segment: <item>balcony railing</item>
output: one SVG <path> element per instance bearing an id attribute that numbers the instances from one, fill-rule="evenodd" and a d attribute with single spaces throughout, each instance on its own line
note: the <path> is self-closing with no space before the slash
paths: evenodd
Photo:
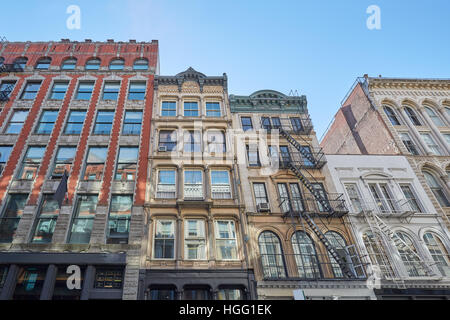
<path id="1" fill-rule="evenodd" d="M 356 202 L 354 200 L 350 206 L 351 213 L 359 213 L 366 212 L 370 211 L 382 215 L 390 215 L 395 214 L 399 215 L 411 213 L 421 212 L 421 210 L 418 203 L 410 199 L 397 200 L 395 199 L 384 199 L 379 201 L 373 202 L 362 201 Z"/>
<path id="2" fill-rule="evenodd" d="M 211 187 L 212 198 L 215 199 L 231 199 L 231 188 L 229 184 L 212 184 Z"/>
<path id="3" fill-rule="evenodd" d="M 274 165 L 277 161 L 279 168 L 285 169 L 289 168 L 290 163 L 298 167 L 303 168 L 310 169 L 312 168 L 317 169 L 321 169 L 326 163 L 326 159 L 323 152 L 321 148 L 310 150 L 312 151 L 307 153 L 309 153 L 311 159 L 310 159 L 299 152 L 289 152 L 289 154 L 280 154 L 278 158 L 271 156 L 272 162 Z"/>
<path id="4" fill-rule="evenodd" d="M 202 200 L 203 198 L 203 184 L 189 184 L 185 183 L 184 186 L 184 199 L 187 200 Z"/>
<path id="5" fill-rule="evenodd" d="M 320 203 L 312 196 L 301 198 L 279 199 L 280 207 L 281 210 L 285 216 L 300 216 L 304 212 L 305 212 L 311 215 L 320 215 L 329 216 L 329 211 Z M 329 207 L 333 209 L 334 213 L 334 217 L 341 217 L 349 212 L 342 194 L 328 193 L 325 199 Z"/>
<path id="6" fill-rule="evenodd" d="M 20 220 L 20 217 L 16 217 L 14 218 L 1 218 L 0 221 L 0 243 L 10 243 L 13 239 L 15 233 Z"/>
<path id="7" fill-rule="evenodd" d="M 174 184 L 158 184 L 157 187 L 157 195 L 156 197 L 160 199 L 175 199 L 176 195 L 176 185 Z"/>
<path id="8" fill-rule="evenodd" d="M 271 119 L 267 118 L 261 118 L 261 128 L 267 130 L 268 133 L 273 133 L 281 128 L 290 134 L 305 135 L 309 135 L 313 128 L 312 122 L 309 116 L 307 115 L 302 117 L 280 118 L 278 122 L 274 122 L 272 117 Z"/>
<path id="9" fill-rule="evenodd" d="M 23 72 L 24 70 L 21 65 L 17 64 L 4 64 L 0 66 L 0 73 L 7 72 Z"/>

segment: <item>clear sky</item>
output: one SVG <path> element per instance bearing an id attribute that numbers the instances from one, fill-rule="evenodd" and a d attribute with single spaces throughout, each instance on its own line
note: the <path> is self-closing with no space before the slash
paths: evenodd
<path id="1" fill-rule="evenodd" d="M 340 105 L 341 100 L 357 77 L 367 73 L 371 76 L 402 77 L 450 78 L 450 0 L 415 1 L 411 0 L 317 0 L 313 1 L 287 0 L 258 1 L 254 0 L 75 0 L 27 0 L 23 1 L 2 1 L 2 17 L 0 21 L 0 36 L 4 36 L 10 41 L 46 41 L 64 38 L 81 41 L 87 38 L 97 41 L 112 39 L 119 42 L 134 39 L 141 41 L 159 40 L 161 75 L 173 75 L 190 67 L 208 75 L 222 75 L 225 71 L 229 78 L 229 94 L 248 95 L 260 89 L 274 89 L 286 94 L 292 89 L 307 96 L 309 110 L 319 138 L 327 127 Z M 81 10 L 81 29 L 70 30 L 66 26 L 67 15 L 66 10 L 69 5 L 78 5 Z M 365 24 L 370 15 L 365 12 L 370 5 L 377 5 L 381 10 L 381 30 L 369 30 Z"/>

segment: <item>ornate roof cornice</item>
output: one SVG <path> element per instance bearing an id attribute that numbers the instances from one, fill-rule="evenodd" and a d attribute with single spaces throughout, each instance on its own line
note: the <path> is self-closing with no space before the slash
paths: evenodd
<path id="1" fill-rule="evenodd" d="M 203 74 L 197 71 L 190 66 L 185 72 L 181 72 L 174 76 L 166 76 L 156 75 L 154 82 L 156 91 L 159 85 L 177 85 L 180 92 L 182 88 L 183 83 L 187 81 L 193 81 L 199 83 L 200 91 L 203 92 L 203 85 L 211 85 L 222 86 L 227 91 L 227 76 L 225 72 L 222 76 L 214 77 L 210 77 Z"/>
<path id="2" fill-rule="evenodd" d="M 368 78 L 369 86 L 369 90 L 383 89 L 412 90 L 444 90 L 442 91 L 450 90 L 450 79 L 419 79 L 397 78 L 377 78 L 372 77 Z"/>

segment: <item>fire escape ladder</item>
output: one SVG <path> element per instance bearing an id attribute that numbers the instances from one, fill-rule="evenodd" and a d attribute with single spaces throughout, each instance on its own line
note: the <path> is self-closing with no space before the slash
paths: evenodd
<path id="1" fill-rule="evenodd" d="M 306 149 L 302 147 L 302 145 L 298 142 L 285 130 L 281 127 L 277 129 L 279 129 L 281 135 L 292 145 L 307 159 L 315 166 L 317 165 L 318 159 L 314 159 L 316 158 L 312 155 L 312 153 L 306 151 Z M 310 146 L 308 142 L 307 141 L 303 139 L 308 146 Z"/>

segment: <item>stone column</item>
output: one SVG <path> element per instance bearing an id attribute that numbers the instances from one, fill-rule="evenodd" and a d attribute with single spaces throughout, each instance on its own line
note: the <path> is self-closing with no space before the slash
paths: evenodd
<path id="1" fill-rule="evenodd" d="M 206 201 L 210 201 L 211 199 L 211 190 L 210 186 L 211 182 L 210 177 L 210 170 L 207 166 L 205 169 L 204 167 L 204 171 L 203 188 L 204 189 L 203 191 L 204 197 Z"/>
<path id="2" fill-rule="evenodd" d="M 448 124 L 450 124 L 450 116 L 447 112 L 444 106 L 440 106 L 439 108 L 438 106 L 438 111 L 442 116 L 443 117 L 445 118 Z M 450 107 L 448 107 L 449 108 L 450 110 Z"/>
<path id="3" fill-rule="evenodd" d="M 40 297 L 40 300 L 51 300 L 53 295 L 54 288 L 56 279 L 57 269 L 55 265 L 52 264 L 48 266 L 43 286 Z"/>
<path id="4" fill-rule="evenodd" d="M 207 219 L 207 224 L 208 230 L 207 228 L 208 240 L 208 260 L 210 261 L 214 261 L 216 258 L 214 242 L 215 236 L 214 238 L 213 220 L 211 216 L 210 215 Z"/>
<path id="5" fill-rule="evenodd" d="M 182 117 L 183 115 L 183 108 L 181 96 L 178 96 L 177 99 L 177 116 Z"/>
<path id="6" fill-rule="evenodd" d="M 96 271 L 94 266 L 90 265 L 89 265 L 86 270 L 84 275 L 83 284 L 80 300 L 88 300 L 89 298 L 90 290 L 93 288 L 95 279 L 95 273 Z"/>
<path id="7" fill-rule="evenodd" d="M 177 198 L 178 200 L 182 200 L 184 198 L 183 185 L 183 169 L 180 165 L 177 169 Z"/>
<path id="8" fill-rule="evenodd" d="M 182 229 L 182 220 L 179 216 L 177 219 L 177 223 L 175 232 L 176 240 L 176 249 L 175 256 L 178 264 L 182 259 L 182 242 L 181 240 L 183 236 Z"/>

